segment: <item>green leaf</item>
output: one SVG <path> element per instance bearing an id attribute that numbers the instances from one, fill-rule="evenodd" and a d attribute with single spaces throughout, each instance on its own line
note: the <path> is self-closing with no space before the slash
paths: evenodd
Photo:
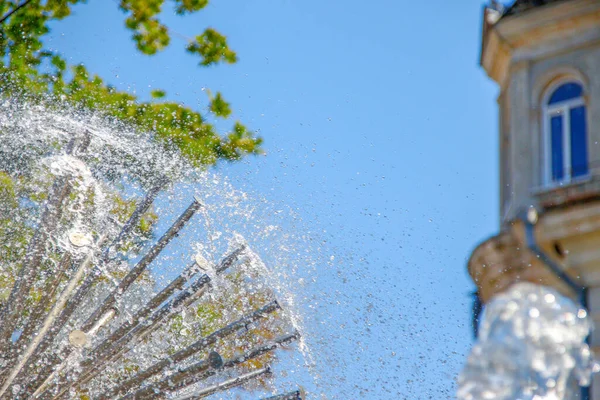
<path id="1" fill-rule="evenodd" d="M 66 70 L 66 62 L 64 59 L 57 55 L 54 55 L 51 59 L 51 63 L 56 67 L 58 71 L 62 71 L 61 72 Z"/>
<path id="2" fill-rule="evenodd" d="M 199 63 L 204 66 L 208 66 L 222 62 L 231 63 L 237 62 L 237 54 L 229 48 L 227 42 L 226 37 L 222 35 L 212 28 L 207 28 L 203 34 L 196 37 L 194 41 L 187 46 L 187 51 L 193 54 L 199 54 L 203 60 Z"/>
<path id="3" fill-rule="evenodd" d="M 135 33 L 133 37 L 136 42 L 138 50 L 147 55 L 152 55 L 168 46 L 170 42 L 170 38 L 167 27 L 163 25 L 156 19 L 151 19 L 142 22 L 136 26 Z"/>
<path id="4" fill-rule="evenodd" d="M 229 103 L 224 100 L 220 92 L 217 92 L 216 97 L 212 98 L 209 106 L 210 111 L 217 116 L 225 118 L 229 117 L 232 111 Z"/>
<path id="5" fill-rule="evenodd" d="M 247 131 L 233 135 L 229 134 L 221 135 L 213 124 L 209 123 L 199 111 L 183 105 L 165 101 L 166 92 L 159 90 L 151 91 L 152 100 L 147 102 L 141 101 L 134 95 L 119 90 L 87 70 L 84 65 L 69 65 L 62 56 L 44 45 L 43 39 L 49 31 L 49 26 L 58 20 L 70 17 L 73 4 L 85 3 L 85 0 L 33 0 L 13 14 L 0 27 L 0 51 L 6 56 L 0 59 L 0 92 L 6 95 L 17 95 L 57 105 L 65 102 L 123 120 L 143 130 L 155 132 L 155 138 L 168 148 L 177 149 L 195 165 L 212 165 L 221 160 L 233 161 L 252 154 L 261 154 L 262 139 Z M 168 28 L 160 22 L 160 14 L 166 0 L 120 0 L 118 6 L 125 14 L 125 24 L 133 33 L 133 40 L 140 52 L 150 55 L 155 54 L 168 46 L 170 39 Z M 188 47 L 188 51 L 201 56 L 201 65 L 236 62 L 237 56 L 228 46 L 226 38 L 210 27 L 197 37 Z M 227 118 L 232 114 L 231 106 L 219 92 L 210 101 L 208 111 L 219 117 Z M 208 0 L 173 0 L 178 14 L 192 13 L 206 7 Z M 18 2 L 0 1 L 0 9 L 4 10 L 3 16 Z M 44 59 L 48 60 L 53 68 L 48 69 Z"/>
<path id="6" fill-rule="evenodd" d="M 186 13 L 190 13 L 198 11 L 202 9 L 208 5 L 208 0 L 175 0 L 176 4 L 177 4 L 176 9 L 176 13 L 179 15 L 183 15 Z"/>
<path id="7" fill-rule="evenodd" d="M 166 92 L 162 90 L 157 89 L 152 91 L 151 92 L 151 97 L 155 99 L 158 99 L 163 98 L 166 96 Z"/>

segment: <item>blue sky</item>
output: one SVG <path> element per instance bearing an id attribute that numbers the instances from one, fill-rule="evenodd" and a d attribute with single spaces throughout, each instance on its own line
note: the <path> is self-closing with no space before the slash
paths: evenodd
<path id="1" fill-rule="evenodd" d="M 152 58 L 138 54 L 123 25 L 124 16 L 118 9 L 116 1 L 90 0 L 89 4 L 75 7 L 74 16 L 56 24 L 46 44 L 62 52 L 73 63 L 81 62 L 111 83 L 146 99 L 153 88 L 165 89 L 169 98 L 203 110 L 207 104 L 206 88 L 221 91 L 234 108 L 234 116 L 264 136 L 267 155 L 217 167 L 237 186 L 268 200 L 273 210 L 283 205 L 294 211 L 300 221 L 289 222 L 288 228 L 309 231 L 324 242 L 319 248 L 324 260 L 334 260 L 306 273 L 313 281 L 303 291 L 308 306 L 304 309 L 322 380 L 311 389 L 317 398 L 417 399 L 454 397 L 454 380 L 471 342 L 469 292 L 473 289 L 464 265 L 472 247 L 498 229 L 496 88 L 477 65 L 482 1 L 325 1 L 259 0 L 243 2 L 230 0 L 215 1 L 197 15 L 180 18 L 165 10 L 165 21 L 175 32 L 170 49 Z M 191 37 L 210 25 L 224 33 L 241 60 L 235 65 L 204 69 L 197 66 L 197 59 L 183 51 L 186 37 Z"/>

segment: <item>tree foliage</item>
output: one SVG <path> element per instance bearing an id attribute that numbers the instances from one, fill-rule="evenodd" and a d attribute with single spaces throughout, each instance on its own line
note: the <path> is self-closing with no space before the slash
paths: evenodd
<path id="1" fill-rule="evenodd" d="M 44 46 L 43 37 L 50 32 L 49 23 L 69 17 L 74 6 L 86 0 L 0 0 L 0 89 L 3 93 L 24 95 L 35 100 L 48 99 L 98 111 L 133 124 L 143 130 L 155 132 L 158 140 L 166 146 L 177 148 L 190 160 L 197 165 L 212 165 L 221 160 L 236 161 L 249 154 L 261 154 L 262 139 L 239 122 L 234 122 L 231 133 L 220 134 L 201 112 L 181 104 L 163 100 L 167 92 L 155 89 L 151 94 L 153 101 L 142 101 L 130 93 L 118 90 L 98 76 L 93 74 L 83 65 L 68 65 L 63 56 Z M 151 56 L 165 49 L 171 42 L 171 31 L 161 20 L 161 13 L 165 7 L 173 7 L 176 14 L 183 15 L 195 13 L 207 6 L 209 0 L 120 0 L 118 6 L 125 14 L 124 25 L 130 30 L 136 47 L 141 53 Z M 185 48 L 188 52 L 199 57 L 199 65 L 205 67 L 237 62 L 237 55 L 229 46 L 225 37 L 213 28 L 209 28 L 188 42 Z M 221 93 L 217 93 L 212 99 L 207 111 L 219 117 L 228 118 L 232 113 L 230 105 L 224 99 Z"/>

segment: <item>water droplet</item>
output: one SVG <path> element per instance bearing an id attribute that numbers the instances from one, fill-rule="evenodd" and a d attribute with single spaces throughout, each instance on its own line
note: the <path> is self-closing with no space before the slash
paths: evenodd
<path id="1" fill-rule="evenodd" d="M 538 309 L 537 308 L 533 308 L 529 310 L 529 316 L 532 318 L 536 318 L 540 316 L 540 313 Z"/>

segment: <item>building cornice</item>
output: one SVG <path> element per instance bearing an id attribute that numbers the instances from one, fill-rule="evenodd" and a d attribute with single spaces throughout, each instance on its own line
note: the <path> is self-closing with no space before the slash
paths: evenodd
<path id="1" fill-rule="evenodd" d="M 468 270 L 469 274 L 478 287 L 479 296 L 484 303 L 496 294 L 502 292 L 516 282 L 528 282 L 555 287 L 564 294 L 575 297 L 572 288 L 556 276 L 540 258 L 529 249 L 524 222 L 518 218 L 506 224 L 502 232 L 487 239 L 474 249 L 468 262 Z M 600 284 L 600 274 L 595 267 L 600 264 L 600 250 L 597 245 L 600 235 L 600 199 L 584 203 L 564 208 L 548 210 L 540 215 L 534 229 L 534 235 L 539 248 L 574 281 L 588 285 L 595 286 Z"/>
<path id="2" fill-rule="evenodd" d="M 499 234 L 489 238 L 477 246 L 472 253 L 468 263 L 468 272 L 478 288 L 478 295 L 483 303 L 487 303 L 493 296 L 506 290 L 512 285 L 519 282 L 527 282 L 554 287 L 567 296 L 576 297 L 576 293 L 544 264 L 538 257 L 529 250 L 525 241 L 524 227 L 522 223 L 515 221 L 505 230 Z"/>
<path id="3" fill-rule="evenodd" d="M 496 21 L 490 17 L 490 9 L 485 9 L 483 14 L 484 24 L 482 35 L 482 45 L 480 63 L 490 77 L 504 88 L 512 63 L 540 58 L 600 41 L 600 3 L 596 0 L 576 0 L 571 2 L 553 4 L 529 12 L 523 15 L 510 16 Z"/>
<path id="4" fill-rule="evenodd" d="M 507 40 L 518 42 L 523 36 L 540 29 L 549 32 L 556 31 L 556 26 L 563 27 L 564 22 L 575 20 L 595 14 L 600 8 L 600 3 L 596 0 L 575 0 L 567 2 L 561 2 L 544 6 L 536 9 L 524 14 L 519 14 L 502 18 L 495 26 Z"/>

